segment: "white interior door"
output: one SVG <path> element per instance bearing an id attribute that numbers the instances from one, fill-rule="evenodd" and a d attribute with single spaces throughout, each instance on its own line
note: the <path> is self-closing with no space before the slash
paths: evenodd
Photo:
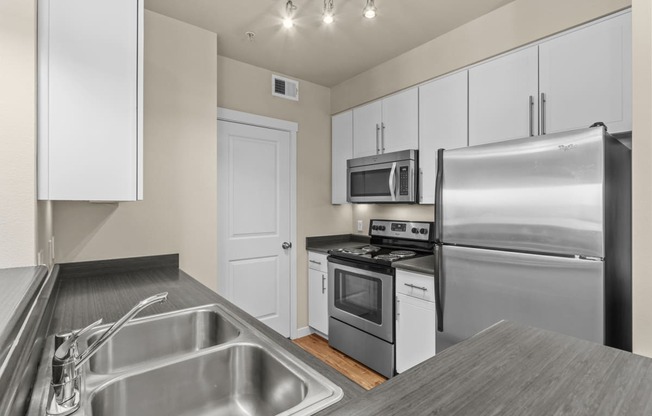
<path id="1" fill-rule="evenodd" d="M 284 243 L 290 242 L 291 230 L 291 149 L 289 132 L 223 121 L 218 122 L 218 293 L 284 336 L 290 336 L 290 282 L 291 248 L 283 248 Z"/>

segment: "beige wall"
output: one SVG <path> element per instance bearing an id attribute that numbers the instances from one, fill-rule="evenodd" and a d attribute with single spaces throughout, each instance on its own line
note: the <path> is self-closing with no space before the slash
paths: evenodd
<path id="1" fill-rule="evenodd" d="M 652 104 L 652 8 L 650 0 L 633 0 L 633 127 L 633 251 L 633 324 L 634 330 L 633 349 L 635 353 L 652 357 L 652 257 L 649 253 L 652 249 Z"/>
<path id="2" fill-rule="evenodd" d="M 509 4 L 460 27 L 336 86 L 332 90 L 332 100 L 331 109 L 333 114 L 411 86 L 502 53 L 553 34 L 624 8 L 631 4 L 631 0 L 517 0 Z"/>
<path id="3" fill-rule="evenodd" d="M 300 101 L 297 102 L 271 96 L 271 71 L 227 58 L 218 56 L 218 106 L 298 123 L 299 129 L 297 137 L 297 240 L 294 245 L 297 255 L 297 291 L 298 295 L 297 306 L 298 328 L 307 327 L 307 255 L 305 249 L 305 236 L 349 233 L 351 224 L 351 209 L 349 205 L 337 206 L 331 205 L 331 184 L 330 89 L 304 81 L 300 81 Z"/>
<path id="4" fill-rule="evenodd" d="M 35 0 L 1 0 L 0 5 L 0 256 L 0 268 L 33 265 L 37 248 L 36 237 L 36 102 L 35 98 L 36 54 L 36 16 Z"/>
<path id="5" fill-rule="evenodd" d="M 215 104 L 216 100 L 216 34 L 152 12 L 146 10 L 145 19 L 144 176 L 144 200 L 137 202 L 102 204 L 78 202 L 54 202 L 54 226 L 56 262 L 66 262 L 175 253 L 180 253 L 180 267 L 209 287 L 216 288 L 216 146 Z"/>

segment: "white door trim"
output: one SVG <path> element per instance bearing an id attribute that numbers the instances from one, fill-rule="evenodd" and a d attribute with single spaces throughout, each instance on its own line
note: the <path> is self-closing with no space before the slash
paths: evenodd
<path id="1" fill-rule="evenodd" d="M 298 123 L 223 108 L 217 107 L 217 120 L 285 131 L 290 132 L 290 156 L 291 160 L 290 173 L 290 235 L 293 246 L 290 253 L 290 338 L 295 340 L 298 336 L 297 319 L 297 257 L 296 253 L 297 245 L 297 226 L 296 221 L 297 217 L 296 206 L 297 184 L 297 141 Z"/>

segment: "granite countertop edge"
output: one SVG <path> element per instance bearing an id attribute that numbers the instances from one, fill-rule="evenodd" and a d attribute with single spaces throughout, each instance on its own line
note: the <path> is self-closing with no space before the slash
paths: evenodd
<path id="1" fill-rule="evenodd" d="M 306 250 L 326 254 L 332 249 L 362 247 L 360 246 L 368 245 L 370 240 L 369 236 L 360 234 L 340 234 L 336 235 L 306 237 Z"/>

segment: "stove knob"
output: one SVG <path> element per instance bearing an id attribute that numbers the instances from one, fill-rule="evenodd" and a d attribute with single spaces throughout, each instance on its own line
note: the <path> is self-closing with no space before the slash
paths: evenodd
<path id="1" fill-rule="evenodd" d="M 420 234 L 424 234 L 424 235 L 428 233 L 428 230 L 425 228 L 421 228 L 420 230 Z"/>
<path id="2" fill-rule="evenodd" d="M 378 226 L 374 225 L 372 226 L 372 230 L 378 230 Z"/>
<path id="3" fill-rule="evenodd" d="M 419 230 L 415 227 L 411 229 L 411 232 L 414 234 L 418 234 L 419 232 Z"/>
<path id="4" fill-rule="evenodd" d="M 384 226 L 379 226 L 379 228 L 381 231 L 385 231 L 386 229 L 386 227 Z"/>

